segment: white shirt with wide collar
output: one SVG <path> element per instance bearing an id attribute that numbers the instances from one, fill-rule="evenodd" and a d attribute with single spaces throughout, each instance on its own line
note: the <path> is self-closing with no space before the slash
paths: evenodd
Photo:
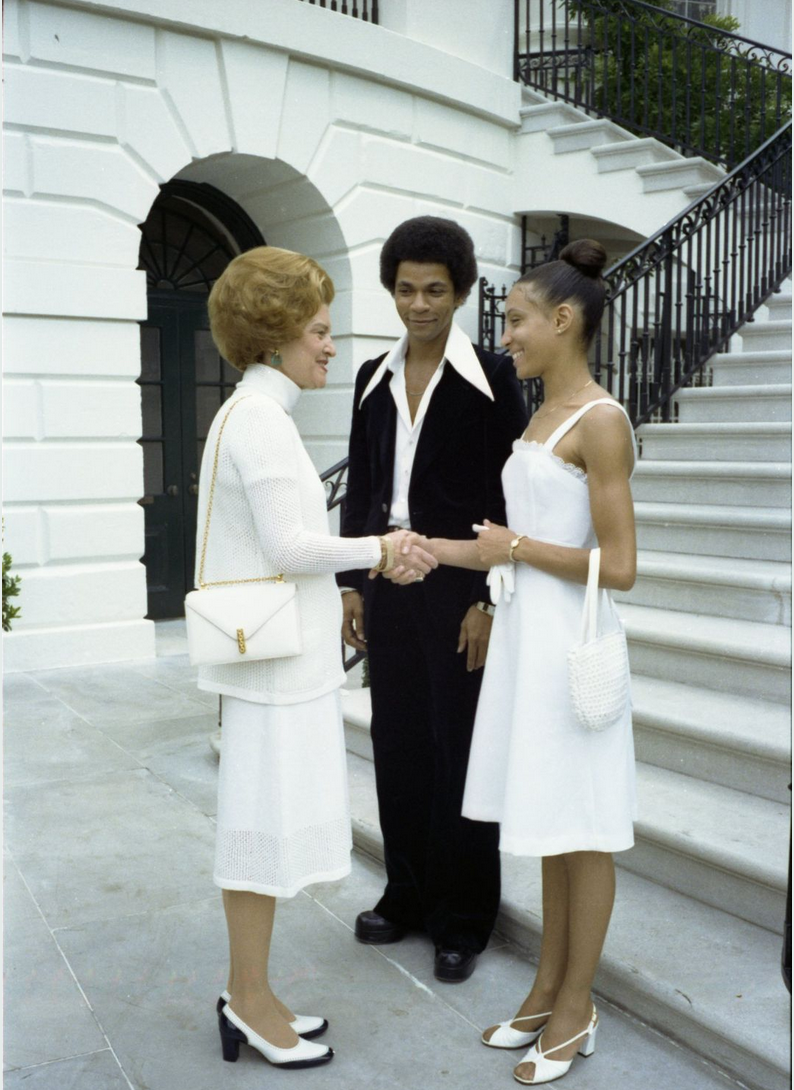
<path id="1" fill-rule="evenodd" d="M 392 496 L 388 524 L 410 529 L 408 494 L 415 455 L 422 427 L 432 396 L 442 377 L 446 364 L 451 365 L 459 375 L 490 399 L 494 400 L 493 393 L 469 338 L 457 324 L 453 321 L 445 346 L 444 355 L 424 392 L 412 422 L 406 389 L 405 366 L 408 338 L 407 332 L 389 352 L 376 370 L 361 397 L 360 405 L 382 379 L 387 369 L 393 373 L 390 389 L 397 411 Z"/>

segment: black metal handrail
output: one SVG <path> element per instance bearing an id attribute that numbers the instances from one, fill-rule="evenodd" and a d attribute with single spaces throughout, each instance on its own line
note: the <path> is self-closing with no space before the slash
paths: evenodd
<path id="1" fill-rule="evenodd" d="M 378 0 L 340 0 L 301 0 L 311 4 L 372 23 L 378 25 L 379 19 Z"/>
<path id="2" fill-rule="evenodd" d="M 321 474 L 320 479 L 326 489 L 326 500 L 328 513 L 340 506 L 340 518 L 343 513 L 347 486 L 348 457 L 345 457 Z M 348 672 L 366 658 L 366 652 L 356 651 L 350 648 L 342 640 L 342 653 L 344 670 Z"/>
<path id="3" fill-rule="evenodd" d="M 791 55 L 712 24 L 699 22 L 640 0 L 515 0 L 514 78 L 552 98 L 569 102 L 594 116 L 610 118 L 635 134 L 654 137 L 685 155 L 700 155 L 730 170 L 759 147 L 791 117 Z"/>
<path id="4" fill-rule="evenodd" d="M 652 419 L 667 422 L 674 419 L 673 395 L 684 386 L 711 384 L 706 365 L 711 356 L 727 347 L 732 336 L 792 271 L 791 214 L 791 165 L 792 127 L 790 121 L 748 159 L 605 273 L 608 295 L 604 315 L 592 349 L 593 377 L 623 403 L 636 426 Z M 499 308 L 507 295 L 482 279 L 480 283 L 480 344 L 496 351 L 505 319 Z M 542 402 L 542 391 L 536 385 L 527 390 L 530 413 Z"/>
<path id="5" fill-rule="evenodd" d="M 595 339 L 594 374 L 626 407 L 636 426 L 652 418 L 671 421 L 673 394 L 683 386 L 711 384 L 704 367 L 712 355 L 726 348 L 730 339 L 791 272 L 791 169 L 792 127 L 790 121 L 755 153 L 607 272 L 608 300 L 599 336 Z"/>

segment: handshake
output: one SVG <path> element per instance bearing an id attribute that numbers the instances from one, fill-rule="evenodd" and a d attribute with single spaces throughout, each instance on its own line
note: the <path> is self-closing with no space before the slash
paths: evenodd
<path id="1" fill-rule="evenodd" d="M 380 574 L 398 585 L 409 585 L 415 582 L 421 582 L 428 573 L 438 566 L 438 562 L 429 549 L 428 539 L 424 536 L 408 530 L 395 530 L 381 537 L 384 553 L 381 565 L 368 573 L 372 580 Z"/>

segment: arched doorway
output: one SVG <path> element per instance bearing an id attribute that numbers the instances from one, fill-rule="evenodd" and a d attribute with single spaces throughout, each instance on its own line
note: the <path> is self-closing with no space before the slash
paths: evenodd
<path id="1" fill-rule="evenodd" d="M 147 273 L 148 317 L 141 325 L 141 352 L 142 444 L 144 457 L 145 552 L 143 559 L 147 574 L 148 618 L 155 619 L 182 616 L 185 592 L 193 587 L 198 475 L 206 435 L 217 409 L 231 392 L 240 375 L 218 355 L 209 332 L 206 302 L 211 287 L 233 256 L 265 241 L 252 219 L 221 191 L 208 184 L 177 180 L 164 185 L 142 228 L 139 267 Z"/>

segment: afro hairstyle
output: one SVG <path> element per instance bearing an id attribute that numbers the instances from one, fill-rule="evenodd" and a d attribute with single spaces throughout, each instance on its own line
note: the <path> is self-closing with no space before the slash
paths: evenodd
<path id="1" fill-rule="evenodd" d="M 467 298 L 478 274 L 472 239 L 460 225 L 451 220 L 430 216 L 422 216 L 407 220 L 398 226 L 384 243 L 380 258 L 380 277 L 382 285 L 394 295 L 398 267 L 401 261 L 442 264 L 447 268 L 454 287 L 456 297 Z"/>

